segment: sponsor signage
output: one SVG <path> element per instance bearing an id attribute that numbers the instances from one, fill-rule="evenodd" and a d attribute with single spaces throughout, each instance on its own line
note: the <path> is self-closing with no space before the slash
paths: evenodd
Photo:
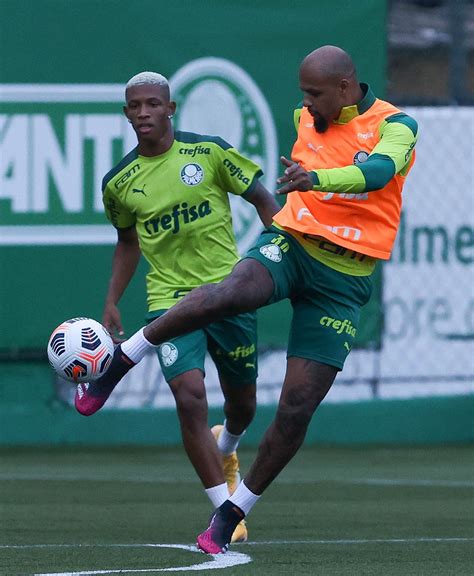
<path id="1" fill-rule="evenodd" d="M 38 84 L 0 85 L 0 245 L 24 245 L 113 244 L 117 235 L 105 218 L 102 204 L 101 181 L 110 168 L 136 145 L 136 136 L 121 110 L 124 100 L 124 86 L 116 84 L 74 84 L 60 85 Z M 276 179 L 278 146 L 273 117 L 266 101 L 254 80 L 241 68 L 228 60 L 217 58 L 203 58 L 189 62 L 170 78 L 173 98 L 179 103 L 174 123 L 176 129 L 220 136 L 261 165 L 265 174 L 264 181 L 271 189 Z M 260 231 L 261 225 L 253 206 L 231 196 L 234 225 L 241 251 L 247 250 Z M 207 151 L 196 149 L 196 158 L 191 158 L 181 176 L 184 182 L 191 186 L 202 178 L 198 162 L 199 154 Z M 233 165 L 227 167 L 232 173 Z"/>
<path id="2" fill-rule="evenodd" d="M 392 258 L 384 268 L 384 344 L 381 362 L 386 376 L 413 379 L 468 381 L 474 377 L 474 228 L 473 224 L 474 180 L 474 108 L 414 108 L 406 111 L 418 120 L 420 137 L 417 146 L 417 160 L 407 180 L 404 192 L 403 215 Z"/>

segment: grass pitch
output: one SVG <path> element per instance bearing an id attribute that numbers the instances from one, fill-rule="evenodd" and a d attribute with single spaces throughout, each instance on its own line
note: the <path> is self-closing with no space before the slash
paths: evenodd
<path id="1" fill-rule="evenodd" d="M 261 499 L 248 518 L 250 542 L 232 546 L 230 553 L 216 560 L 193 550 L 195 535 L 206 527 L 211 508 L 182 449 L 154 448 L 33 448 L 0 450 L 0 574 L 7 576 L 41 574 L 157 574 L 170 573 L 238 576 L 360 576 L 465 576 L 473 574 L 474 514 L 473 447 L 416 448 L 303 448 Z M 243 473 L 254 456 L 255 449 L 239 450 Z"/>

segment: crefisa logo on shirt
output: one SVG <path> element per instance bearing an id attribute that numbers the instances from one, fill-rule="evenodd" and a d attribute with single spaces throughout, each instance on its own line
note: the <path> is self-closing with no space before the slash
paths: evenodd
<path id="1" fill-rule="evenodd" d="M 369 154 L 369 153 L 363 150 L 360 150 L 355 154 L 353 158 L 353 162 L 355 165 L 363 163 L 367 161 Z"/>
<path id="2" fill-rule="evenodd" d="M 274 188 L 278 167 L 278 144 L 272 112 L 263 94 L 251 76 L 241 67 L 226 59 L 214 57 L 206 57 L 190 61 L 176 72 L 170 79 L 171 92 L 178 105 L 173 119 L 174 129 L 221 137 L 242 154 L 257 163 L 263 170 L 262 182 L 269 190 Z M 253 205 L 244 201 L 233 194 L 229 194 L 232 211 L 233 226 L 240 253 L 244 253 L 254 242 L 262 230 L 262 225 Z M 186 165 L 181 173 L 181 178 L 184 183 L 190 186 L 196 185 L 199 175 L 192 172 L 196 163 Z M 239 168 L 227 161 L 225 167 L 235 179 L 242 180 L 247 177 L 238 172 Z M 195 155 L 190 155 L 189 159 L 197 159 L 198 149 Z"/>
<path id="3" fill-rule="evenodd" d="M 201 182 L 204 176 L 204 172 L 202 168 L 198 163 L 194 163 L 187 164 L 181 169 L 180 176 L 183 183 L 189 186 L 195 186 Z"/>

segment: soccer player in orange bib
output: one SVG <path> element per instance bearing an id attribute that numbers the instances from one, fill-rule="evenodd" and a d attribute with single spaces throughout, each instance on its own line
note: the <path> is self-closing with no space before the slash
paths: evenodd
<path id="1" fill-rule="evenodd" d="M 278 181 L 280 194 L 288 194 L 286 204 L 274 217 L 273 223 L 223 282 L 197 287 L 165 314 L 139 331 L 117 349 L 109 371 L 93 384 L 96 390 L 109 389 L 150 349 L 176 336 L 189 332 L 222 318 L 258 308 L 286 298 L 290 299 L 293 309 L 287 356 L 287 370 L 274 420 L 266 430 L 251 468 L 231 497 L 215 510 L 208 528 L 197 537 L 198 546 L 207 553 L 216 554 L 227 550 L 234 528 L 246 516 L 265 490 L 292 458 L 302 444 L 313 414 L 330 389 L 352 346 L 357 332 L 361 307 L 369 300 L 372 285 L 371 276 L 377 261 L 389 259 L 399 224 L 404 181 L 413 163 L 418 130 L 416 121 L 389 103 L 375 97 L 369 86 L 358 81 L 353 61 L 346 52 L 336 46 L 322 46 L 306 56 L 300 67 L 300 87 L 303 94 L 303 106 L 295 111 L 296 138 L 291 159 L 280 158 L 286 170 Z"/>

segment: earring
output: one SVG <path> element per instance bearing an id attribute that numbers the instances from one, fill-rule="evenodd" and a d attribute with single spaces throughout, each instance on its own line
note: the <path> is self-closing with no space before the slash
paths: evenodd
<path id="1" fill-rule="evenodd" d="M 174 118 L 173 117 L 173 115 L 168 115 L 168 119 Z"/>

